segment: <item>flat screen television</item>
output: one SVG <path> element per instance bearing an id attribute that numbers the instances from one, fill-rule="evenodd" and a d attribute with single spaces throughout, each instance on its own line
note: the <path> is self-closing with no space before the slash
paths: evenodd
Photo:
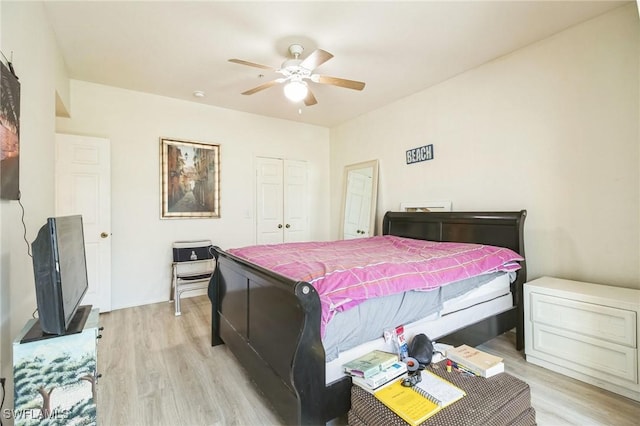
<path id="1" fill-rule="evenodd" d="M 69 330 L 82 300 L 88 288 L 85 248 L 82 215 L 74 215 L 48 218 L 46 224 L 42 226 L 31 246 L 32 250 L 36 294 L 39 323 L 42 330 L 45 334 L 60 335 L 68 334 L 82 330 L 84 323 L 80 326 L 80 330 Z"/>

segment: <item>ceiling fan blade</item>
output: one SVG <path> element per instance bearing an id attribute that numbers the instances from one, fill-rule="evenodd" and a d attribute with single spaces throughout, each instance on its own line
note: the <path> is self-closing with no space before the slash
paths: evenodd
<path id="1" fill-rule="evenodd" d="M 361 90 L 365 87 L 365 83 L 363 82 L 345 79 L 335 77 L 325 76 L 321 75 L 317 77 L 317 82 L 323 84 L 328 84 L 345 88 L 356 90 Z M 316 81 L 315 78 L 311 81 Z"/>
<path id="2" fill-rule="evenodd" d="M 259 64 L 242 60 L 238 59 L 230 59 L 227 61 L 234 63 L 264 69 L 272 70 L 275 68 L 268 66 Z"/>
<path id="3" fill-rule="evenodd" d="M 334 56 L 330 53 L 321 49 L 317 49 L 312 52 L 309 56 L 300 63 L 300 66 L 308 70 L 312 71 L 333 57 Z"/>
<path id="4" fill-rule="evenodd" d="M 276 79 L 262 84 L 258 86 L 244 92 L 242 92 L 242 95 L 251 95 L 255 93 L 266 89 L 278 84 L 282 83 L 285 79 Z"/>
<path id="5" fill-rule="evenodd" d="M 317 101 L 311 90 L 309 89 L 307 93 L 307 95 L 304 100 L 305 105 L 307 106 L 311 106 L 317 104 Z"/>

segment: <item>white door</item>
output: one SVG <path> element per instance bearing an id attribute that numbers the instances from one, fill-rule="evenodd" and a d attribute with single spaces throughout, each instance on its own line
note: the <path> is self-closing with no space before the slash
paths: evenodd
<path id="1" fill-rule="evenodd" d="M 283 187 L 283 174 L 282 159 L 277 159 L 260 157 L 256 159 L 256 208 L 257 212 L 256 216 L 257 224 L 257 244 L 271 244 L 283 242 L 283 231 L 284 227 L 283 218 L 284 206 L 283 202 L 284 198 Z"/>
<path id="2" fill-rule="evenodd" d="M 258 157 L 256 161 L 256 216 L 257 244 L 270 244 L 286 242 L 307 241 L 309 232 L 308 219 L 307 180 L 307 164 L 303 161 Z"/>
<path id="3" fill-rule="evenodd" d="M 307 199 L 308 195 L 307 182 L 307 165 L 306 161 L 287 160 L 283 160 L 284 174 L 283 178 L 284 186 L 284 234 L 283 238 L 284 242 L 294 242 L 307 241 L 309 237 L 308 212 L 308 203 Z"/>
<path id="4" fill-rule="evenodd" d="M 89 288 L 81 304 L 97 306 L 101 312 L 111 311 L 111 237 L 110 210 L 110 143 L 109 139 L 62 134 L 56 134 L 55 176 L 55 216 L 81 214 L 83 219 Z"/>
<path id="5" fill-rule="evenodd" d="M 372 178 L 364 174 L 349 172 L 346 191 L 346 198 L 344 225 L 344 239 L 349 239 L 367 237 L 371 236 L 369 231 L 372 183 Z"/>

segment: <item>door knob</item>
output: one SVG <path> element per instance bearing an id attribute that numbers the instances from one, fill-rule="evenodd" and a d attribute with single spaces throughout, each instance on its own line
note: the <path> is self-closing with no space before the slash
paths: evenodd
<path id="1" fill-rule="evenodd" d="M 101 239 L 102 237 L 103 239 L 108 237 L 110 235 L 106 232 L 102 232 L 100 235 Z"/>
<path id="2" fill-rule="evenodd" d="M 278 224 L 278 229 L 280 229 L 284 226 L 282 224 Z"/>
<path id="3" fill-rule="evenodd" d="M 286 226 L 285 226 L 287 229 L 290 228 L 290 224 L 286 224 Z"/>

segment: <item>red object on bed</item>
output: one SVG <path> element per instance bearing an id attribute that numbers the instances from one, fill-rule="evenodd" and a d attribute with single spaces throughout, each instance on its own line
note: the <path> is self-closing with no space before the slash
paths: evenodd
<path id="1" fill-rule="evenodd" d="M 228 250 L 228 252 L 292 279 L 311 283 L 318 293 L 322 307 L 321 332 L 323 337 L 325 327 L 336 312 L 346 310 L 359 304 L 370 298 L 385 296 L 412 290 L 428 291 L 458 281 L 480 275 L 500 271 L 512 272 L 521 268 L 517 262 L 523 260 L 522 256 L 507 248 L 480 244 L 426 241 L 386 235 L 367 238 L 326 242 L 310 242 L 252 246 Z"/>

